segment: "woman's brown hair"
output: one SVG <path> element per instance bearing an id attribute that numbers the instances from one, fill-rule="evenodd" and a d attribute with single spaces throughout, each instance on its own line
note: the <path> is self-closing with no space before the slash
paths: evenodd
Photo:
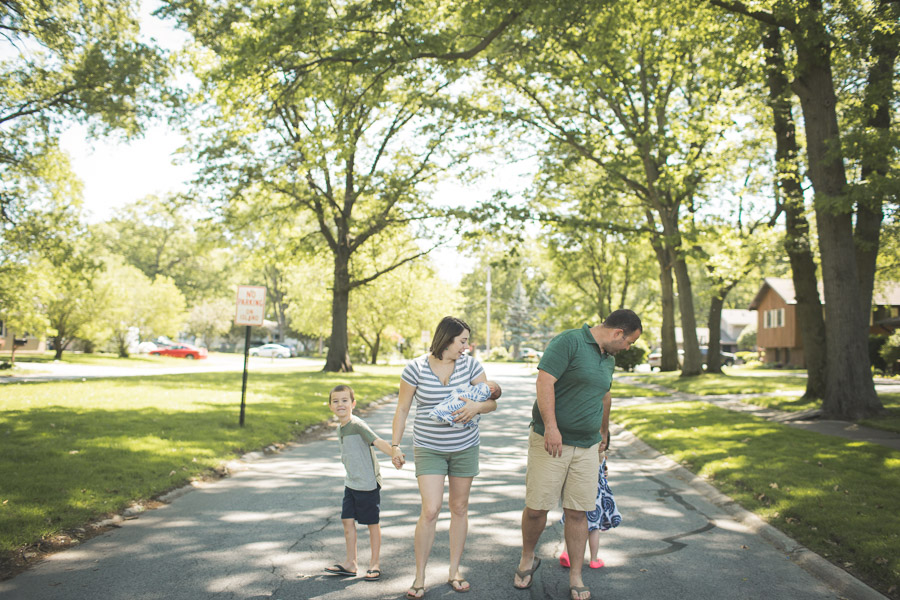
<path id="1" fill-rule="evenodd" d="M 455 337 L 459 336 L 463 331 L 467 331 L 471 332 L 471 328 L 462 320 L 451 316 L 447 316 L 442 319 L 436 328 L 431 345 L 430 350 L 431 354 L 437 358 L 442 359 L 443 352 L 448 348 L 453 341 Z"/>

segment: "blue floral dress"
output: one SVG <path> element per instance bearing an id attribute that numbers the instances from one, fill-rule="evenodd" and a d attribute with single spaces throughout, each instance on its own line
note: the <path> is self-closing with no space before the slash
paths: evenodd
<path id="1" fill-rule="evenodd" d="M 595 509 L 586 513 L 588 521 L 588 531 L 596 530 L 605 531 L 617 526 L 621 523 L 622 518 L 617 508 L 613 493 L 609 487 L 606 475 L 606 459 L 604 459 L 599 468 L 598 483 L 598 490 Z"/>

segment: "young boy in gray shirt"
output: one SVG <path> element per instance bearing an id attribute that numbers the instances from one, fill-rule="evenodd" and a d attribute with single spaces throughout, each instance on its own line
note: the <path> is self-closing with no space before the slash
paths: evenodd
<path id="1" fill-rule="evenodd" d="M 341 450 L 341 458 L 346 470 L 345 485 L 341 517 L 343 525 L 346 545 L 346 561 L 324 569 L 330 573 L 342 576 L 357 576 L 357 543 L 356 522 L 368 526 L 370 537 L 371 561 L 364 580 L 373 581 L 381 578 L 379 559 L 381 540 L 379 519 L 381 478 L 380 470 L 373 446 L 388 455 L 392 455 L 390 444 L 376 435 L 363 420 L 351 413 L 356 406 L 354 390 L 348 385 L 338 385 L 329 394 L 329 407 L 339 420 L 338 434 Z"/>

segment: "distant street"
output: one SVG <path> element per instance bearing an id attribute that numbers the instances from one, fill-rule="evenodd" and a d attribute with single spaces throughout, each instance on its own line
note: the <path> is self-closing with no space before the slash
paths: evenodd
<path id="1" fill-rule="evenodd" d="M 121 367 L 77 364 L 62 362 L 40 363 L 16 362 L 17 374 L 13 376 L 0 375 L 0 383 L 22 383 L 71 379 L 165 375 L 199 372 L 227 372 L 243 370 L 243 354 L 214 354 L 206 359 L 192 361 L 187 359 L 171 359 L 171 365 L 125 366 Z M 249 366 L 250 371 L 295 366 L 307 366 L 324 365 L 324 359 L 316 359 L 300 357 L 282 359 L 263 357 L 250 357 Z"/>

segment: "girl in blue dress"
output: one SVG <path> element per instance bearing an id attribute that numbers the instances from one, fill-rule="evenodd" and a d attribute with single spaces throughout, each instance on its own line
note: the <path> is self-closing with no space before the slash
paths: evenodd
<path id="1" fill-rule="evenodd" d="M 605 563 L 598 557 L 599 547 L 599 535 L 601 531 L 606 531 L 619 525 L 622 519 L 617 507 L 614 497 L 607 480 L 607 449 L 601 453 L 601 462 L 598 477 L 598 490 L 595 509 L 586 513 L 588 522 L 590 557 L 589 567 L 593 569 L 601 568 Z M 564 550 L 559 559 L 561 566 L 568 568 L 570 564 L 568 552 Z"/>

